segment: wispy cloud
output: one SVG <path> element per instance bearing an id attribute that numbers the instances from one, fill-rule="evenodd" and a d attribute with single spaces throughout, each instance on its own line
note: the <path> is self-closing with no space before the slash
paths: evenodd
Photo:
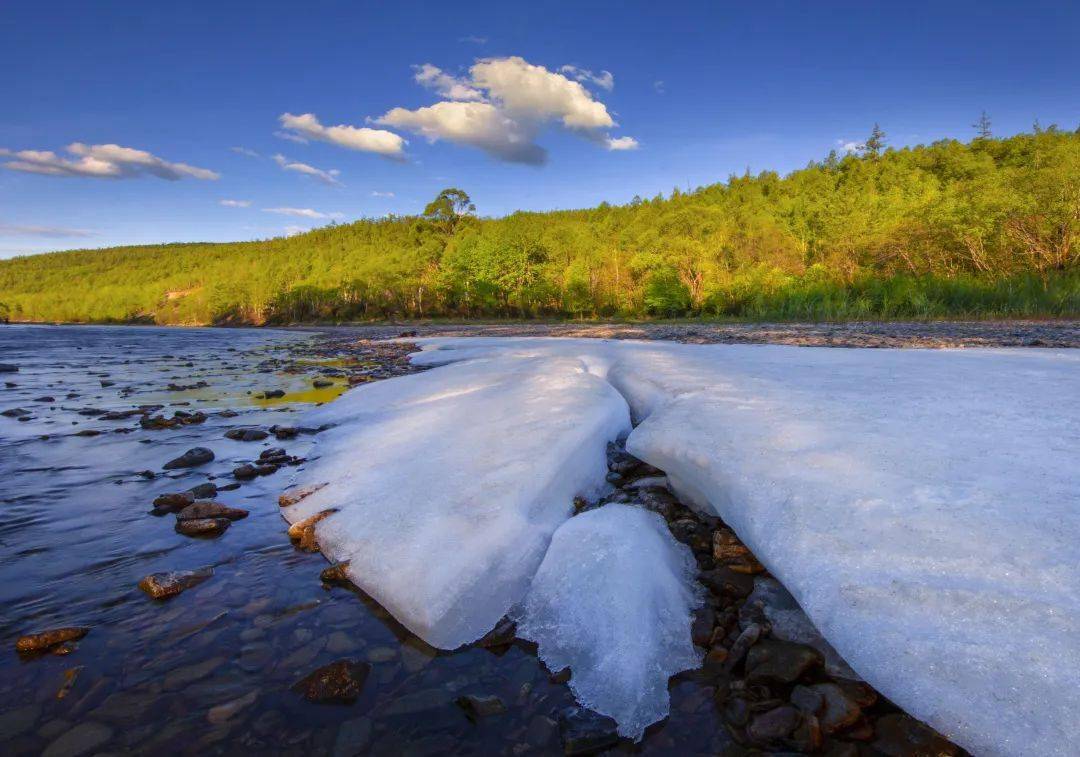
<path id="1" fill-rule="evenodd" d="M 23 225 L 0 223 L 0 237 L 13 236 L 35 236 L 47 238 L 85 238 L 95 236 L 95 232 L 89 230 L 54 226 Z"/>
<path id="2" fill-rule="evenodd" d="M 395 193 L 391 191 L 384 192 L 378 191 L 372 191 L 370 196 L 381 198 L 395 198 Z"/>
<path id="3" fill-rule="evenodd" d="M 252 202 L 248 200 L 222 199 L 219 204 L 226 207 L 239 208 L 246 208 L 251 206 Z"/>
<path id="4" fill-rule="evenodd" d="M 347 125 L 323 126 L 313 113 L 297 115 L 285 113 L 278 118 L 286 134 L 306 140 L 323 141 L 350 149 L 378 154 L 388 158 L 401 159 L 404 154 L 405 139 L 390 131 Z"/>
<path id="5" fill-rule="evenodd" d="M 614 87 L 614 78 L 611 72 L 603 70 L 598 73 L 572 65 L 563 65 L 558 71 L 579 82 L 588 82 L 600 87 L 608 91 L 612 91 Z"/>
<path id="6" fill-rule="evenodd" d="M 343 186 L 342 182 L 337 178 L 341 172 L 336 169 L 323 170 L 307 164 L 290 160 L 281 154 L 276 154 L 272 158 L 276 164 L 280 166 L 283 170 L 295 172 L 310 176 L 323 183 L 334 186 Z"/>
<path id="7" fill-rule="evenodd" d="M 118 178 L 132 178 L 148 175 L 172 181 L 187 178 L 216 181 L 221 175 L 211 170 L 180 163 L 167 161 L 146 151 L 113 144 L 89 145 L 75 141 L 64 149 L 74 158 L 62 157 L 51 151 L 27 150 L 16 151 L 0 148 L 0 157 L 9 158 L 2 166 L 10 170 L 57 177 Z"/>
<path id="8" fill-rule="evenodd" d="M 341 213 L 335 212 L 327 213 L 308 208 L 278 207 L 276 208 L 263 208 L 264 212 L 272 213 L 289 216 L 316 219 L 337 219 L 345 216 Z"/>
<path id="9" fill-rule="evenodd" d="M 472 35 L 469 35 L 458 38 L 458 42 L 480 45 L 485 45 L 488 41 L 487 37 Z"/>
<path id="10" fill-rule="evenodd" d="M 230 148 L 232 152 L 249 157 L 260 158 L 261 156 L 259 153 L 251 149 L 239 146 L 235 146 Z"/>
<path id="11" fill-rule="evenodd" d="M 653 82 L 653 88 L 656 93 L 662 95 L 666 94 L 666 86 L 664 80 L 657 80 Z"/>

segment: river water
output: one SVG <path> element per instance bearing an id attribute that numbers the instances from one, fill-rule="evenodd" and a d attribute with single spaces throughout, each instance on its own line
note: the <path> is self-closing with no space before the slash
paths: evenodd
<path id="1" fill-rule="evenodd" d="M 189 538 L 174 532 L 174 517 L 149 514 L 154 497 L 205 482 L 233 483 L 231 471 L 273 445 L 303 458 L 313 437 L 240 443 L 223 438 L 227 428 L 296 424 L 312 403 L 331 400 L 344 389 L 339 365 L 356 365 L 347 348 L 329 349 L 313 335 L 289 331 L 112 327 L 4 326 L 0 328 L 0 363 L 16 364 L 19 372 L 0 374 L 0 411 L 22 409 L 24 418 L 0 416 L 0 738 L 5 754 L 88 754 L 102 752 L 353 754 L 516 754 L 561 751 L 553 713 L 574 703 L 567 686 L 553 682 L 528 645 L 438 652 L 407 632 L 373 601 L 353 590 L 323 586 L 318 577 L 326 562 L 320 554 L 297 551 L 289 542 L 276 500 L 295 469 L 289 467 L 215 496 L 216 501 L 251 512 L 216 539 Z M 710 753 L 729 743 L 704 684 L 674 680 L 672 719 L 650 730 L 639 750 Z M 344 657 L 372 664 L 360 698 L 350 706 L 312 705 L 290 688 L 313 669 Z M 69 655 L 19 656 L 13 646 L 20 634 L 63 626 L 88 626 L 91 630 Z M 136 587 L 147 573 L 214 566 L 212 579 L 168 601 L 153 601 Z M 202 422 L 163 429 L 143 429 L 139 415 L 108 421 L 100 413 L 161 404 L 154 416 L 201 412 L 208 417 Z M 464 694 L 500 697 L 508 711 L 472 721 L 454 700 Z M 197 445 L 213 449 L 215 461 L 197 468 L 163 472 L 163 463 Z M 328 374 L 333 386 L 312 390 L 312 375 Z M 266 401 L 255 396 L 271 388 L 285 390 L 284 398 Z"/>

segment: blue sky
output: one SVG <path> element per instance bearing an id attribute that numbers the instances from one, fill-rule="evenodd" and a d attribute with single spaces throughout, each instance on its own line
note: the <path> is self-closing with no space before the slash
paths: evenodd
<path id="1" fill-rule="evenodd" d="M 444 186 L 459 186 L 471 194 L 481 214 L 586 206 L 716 182 L 744 169 L 791 171 L 845 143 L 858 142 L 879 121 L 894 146 L 972 135 L 971 124 L 985 108 L 999 136 L 1029 130 L 1034 119 L 1076 129 L 1080 119 L 1080 3 L 904 3 L 754 2 L 467 3 L 355 2 L 166 3 L 4 1 L 0 19 L 0 257 L 47 250 L 158 242 L 263 238 L 362 216 L 417 213 Z"/>

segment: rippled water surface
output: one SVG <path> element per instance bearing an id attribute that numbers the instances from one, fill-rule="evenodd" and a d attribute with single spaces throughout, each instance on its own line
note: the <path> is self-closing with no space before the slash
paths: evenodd
<path id="1" fill-rule="evenodd" d="M 0 363 L 18 364 L 20 371 L 0 375 L 0 411 L 17 407 L 30 412 L 26 420 L 0 416 L 0 637 L 0 740 L 7 754 L 68 754 L 127 751 L 304 753 L 542 753 L 562 750 L 550 714 L 573 703 L 567 686 L 553 683 L 531 649 L 519 643 L 508 648 L 437 652 L 396 624 L 379 606 L 353 590 L 323 586 L 318 574 L 327 565 L 321 555 L 296 551 L 288 541 L 276 499 L 295 469 L 287 468 L 218 494 L 217 501 L 251 511 L 216 539 L 192 539 L 174 532 L 174 517 L 149 514 L 154 496 L 205 482 L 232 483 L 231 469 L 275 445 L 303 458 L 313 437 L 244 443 L 223 438 L 225 430 L 239 426 L 297 423 L 310 403 L 333 400 L 342 384 L 314 391 L 311 375 L 331 372 L 352 360 L 348 353 L 308 355 L 317 337 L 294 332 L 106 327 L 2 326 L 0 330 Z M 646 736 L 644 751 L 710 752 L 727 743 L 705 684 L 673 681 L 673 717 Z M 359 699 L 349 706 L 311 704 L 290 689 L 311 670 L 342 658 L 369 662 L 372 667 Z M 13 643 L 22 633 L 71 625 L 88 626 L 91 632 L 66 656 L 19 657 Z M 147 573 L 214 566 L 212 579 L 168 601 L 154 601 L 136 588 Z M 111 421 L 79 411 L 128 410 L 141 405 L 165 405 L 155 415 L 200 411 L 209 415 L 204 423 L 169 429 L 144 430 L 137 416 Z M 508 712 L 474 722 L 453 701 L 462 694 L 498 695 Z M 197 445 L 213 449 L 215 462 L 196 468 L 165 473 L 163 463 Z M 254 397 L 265 389 L 285 389 L 286 397 L 267 402 Z"/>

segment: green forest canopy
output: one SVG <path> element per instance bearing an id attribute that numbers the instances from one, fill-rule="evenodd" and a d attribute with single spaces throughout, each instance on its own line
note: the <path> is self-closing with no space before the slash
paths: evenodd
<path id="1" fill-rule="evenodd" d="M 859 154 L 831 155 L 783 177 L 769 170 L 686 192 L 581 210 L 515 213 L 504 218 L 479 218 L 462 190 L 445 190 L 420 216 L 392 217 L 324 227 L 304 234 L 253 242 L 173 244 L 53 253 L 0 261 L 0 315 L 15 320 L 87 322 L 154 322 L 166 324 L 259 323 L 416 317 L 606 317 L 689 316 L 771 318 L 861 318 L 1072 315 L 1080 313 L 1080 136 L 1052 127 L 1004 139 L 991 138 L 988 128 L 969 144 L 948 140 L 913 148 L 883 149 L 884 136 L 878 128 Z"/>

